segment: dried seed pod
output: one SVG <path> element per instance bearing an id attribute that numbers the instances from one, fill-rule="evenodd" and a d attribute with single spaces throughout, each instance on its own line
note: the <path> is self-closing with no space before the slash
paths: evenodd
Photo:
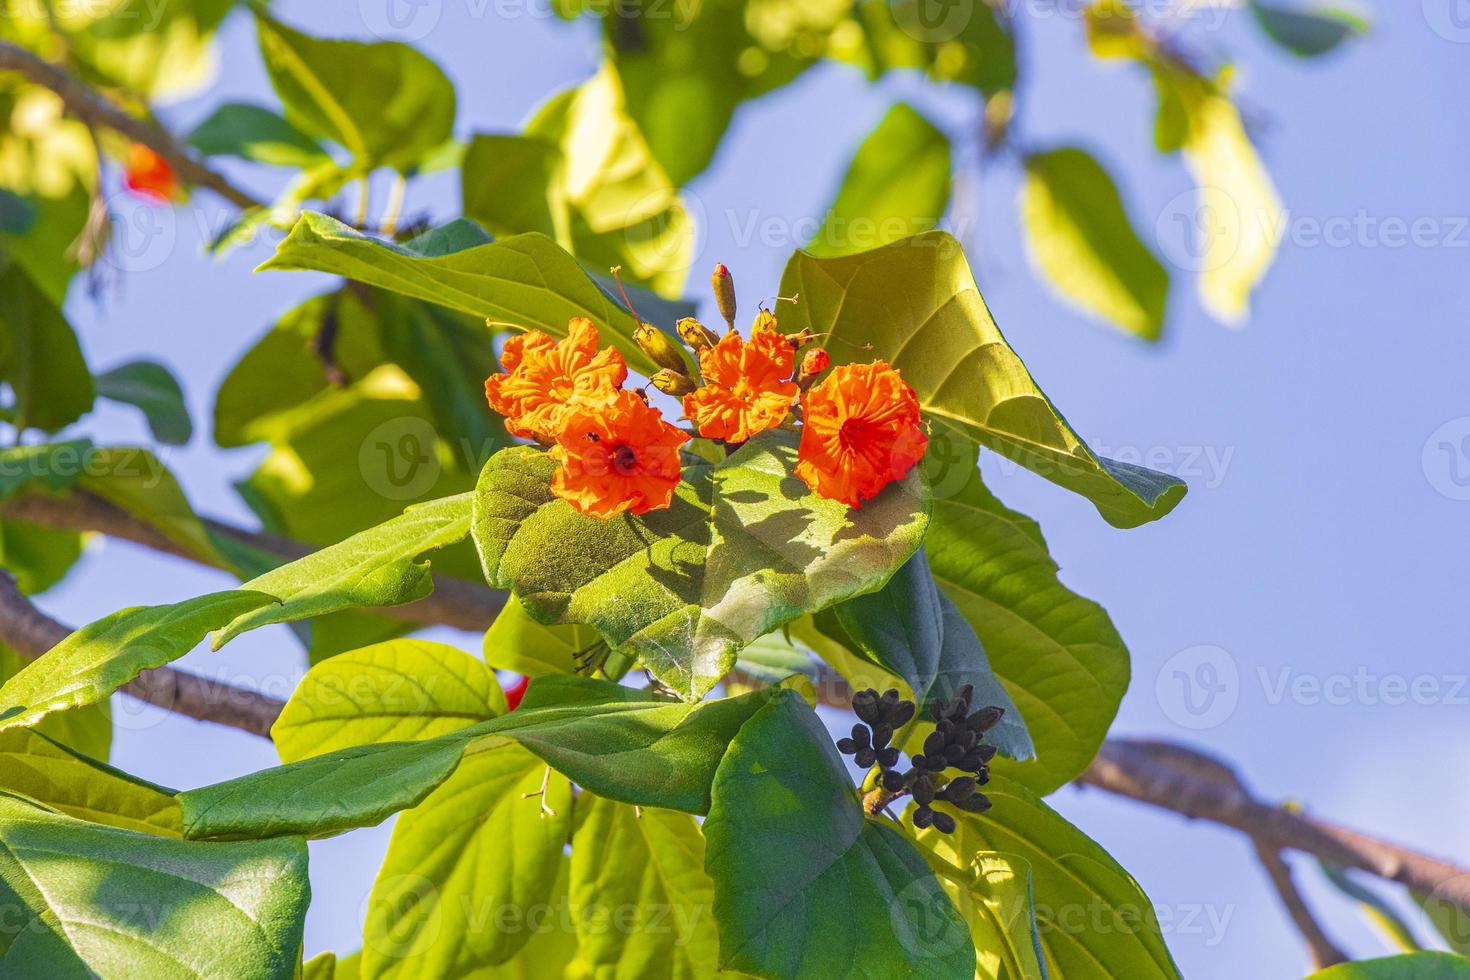
<path id="1" fill-rule="evenodd" d="M 869 728 L 861 724 L 855 724 L 851 730 L 851 738 L 857 744 L 859 748 L 871 748 Z"/>
<path id="2" fill-rule="evenodd" d="M 886 769 L 895 766 L 899 759 L 899 752 L 897 748 L 891 746 L 877 751 L 877 758 L 879 765 Z"/>
<path id="3" fill-rule="evenodd" d="M 888 746 L 893 736 L 893 730 L 890 726 L 880 723 L 873 726 L 872 731 L 872 744 L 875 749 L 882 749 Z"/>
<path id="4" fill-rule="evenodd" d="M 913 814 L 912 821 L 915 827 L 921 829 L 929 827 L 933 821 L 936 815 L 935 811 L 926 806 L 921 805 L 916 808 Z"/>
<path id="5" fill-rule="evenodd" d="M 915 800 L 921 804 L 929 804 L 935 799 L 935 788 L 931 777 L 927 775 L 921 775 L 914 779 L 911 792 Z"/>
<path id="6" fill-rule="evenodd" d="M 891 768 L 883 773 L 880 781 L 884 790 L 890 793 L 899 793 L 903 791 L 906 785 L 906 781 L 904 776 Z"/>
<path id="7" fill-rule="evenodd" d="M 864 769 L 869 768 L 876 762 L 876 753 L 870 748 L 860 748 L 854 755 L 854 761 L 857 766 Z"/>
<path id="8" fill-rule="evenodd" d="M 713 290 L 719 310 L 731 330 L 735 329 L 735 320 L 737 309 L 735 291 L 732 277 L 727 267 L 722 263 L 716 263 L 711 280 Z"/>
<path id="9" fill-rule="evenodd" d="M 956 803 L 966 799 L 977 791 L 975 778 L 963 776 L 952 780 L 945 786 L 942 794 L 944 799 Z"/>
<path id="10" fill-rule="evenodd" d="M 930 733 L 926 738 L 923 744 L 924 754 L 927 757 L 931 757 L 942 756 L 946 747 L 946 739 L 942 733 L 936 731 Z"/>
<path id="11" fill-rule="evenodd" d="M 680 374 L 685 374 L 688 370 L 684 355 L 664 333 L 648 323 L 639 321 L 635 329 L 634 338 L 639 347 L 661 368 Z"/>
<path id="12" fill-rule="evenodd" d="M 992 804 L 989 798 L 983 794 L 978 792 L 962 801 L 956 803 L 957 808 L 970 813 L 983 813 L 990 809 Z"/>
<path id="13" fill-rule="evenodd" d="M 914 703 L 910 701 L 901 701 L 888 713 L 888 722 L 896 728 L 901 727 L 906 724 L 913 718 L 916 709 Z"/>
<path id="14" fill-rule="evenodd" d="M 712 347 L 718 342 L 718 336 L 695 317 L 683 317 L 676 322 L 676 331 L 681 339 L 692 348 L 697 351 L 702 351 Z"/>
<path id="15" fill-rule="evenodd" d="M 872 688 L 855 692 L 852 698 L 852 707 L 855 713 L 860 720 L 870 725 L 878 723 L 882 717 L 878 693 Z"/>
<path id="16" fill-rule="evenodd" d="M 966 756 L 965 752 L 960 746 L 951 744 L 946 746 L 943 751 L 944 758 L 949 766 L 957 766 Z"/>
<path id="17" fill-rule="evenodd" d="M 836 746 L 841 754 L 850 755 L 858 751 L 859 747 L 852 738 L 844 737 L 837 740 Z"/>
<path id="18" fill-rule="evenodd" d="M 994 727 L 1004 715 L 1004 709 L 997 706 L 989 706 L 980 709 L 966 719 L 967 726 L 978 733 L 983 733 Z"/>

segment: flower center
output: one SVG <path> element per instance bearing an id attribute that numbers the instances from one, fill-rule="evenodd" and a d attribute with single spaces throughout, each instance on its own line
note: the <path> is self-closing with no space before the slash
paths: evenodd
<path id="1" fill-rule="evenodd" d="M 614 470 L 622 475 L 632 475 L 636 470 L 638 461 L 635 450 L 627 444 L 621 444 L 616 447 L 610 455 L 611 464 Z"/>

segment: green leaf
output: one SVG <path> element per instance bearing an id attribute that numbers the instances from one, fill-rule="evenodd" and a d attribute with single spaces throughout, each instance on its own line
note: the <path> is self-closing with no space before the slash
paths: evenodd
<path id="1" fill-rule="evenodd" d="M 306 845 L 299 839 L 227 844 L 198 844 L 84 822 L 18 796 L 0 793 L 0 892 L 25 929 L 7 934 L 0 948 L 0 974 L 18 977 L 144 976 L 161 980 L 190 980 L 199 976 L 291 978 L 298 964 L 309 892 Z"/>
<path id="2" fill-rule="evenodd" d="M 308 618 L 354 607 L 391 606 L 419 599 L 433 591 L 429 562 L 416 560 L 424 553 L 461 540 L 469 532 L 469 494 L 464 494 L 410 507 L 399 517 L 275 569 L 247 582 L 242 588 L 276 597 L 276 604 L 243 612 L 214 633 L 211 646 L 216 650 L 241 633 L 267 625 Z"/>
<path id="3" fill-rule="evenodd" d="M 607 520 L 582 515 L 550 492 L 556 462 L 547 454 L 525 446 L 501 451 L 486 466 L 475 495 L 474 537 L 490 584 L 513 590 L 534 618 L 551 623 L 585 623 L 596 627 L 614 649 L 636 656 L 665 684 L 687 700 L 702 698 L 734 664 L 738 650 L 789 620 L 881 586 L 920 544 L 928 521 L 929 495 L 918 470 L 857 510 L 813 494 L 793 474 L 797 447 L 790 433 L 770 432 L 754 438 L 720 463 L 688 462 L 670 508 Z"/>
<path id="4" fill-rule="evenodd" d="M 1049 971 L 1056 977 L 1112 976 L 1141 980 L 1181 977 L 1162 938 L 1154 906 L 1133 878 L 1102 849 L 1025 788 L 1002 775 L 994 774 L 983 792 L 994 802 L 991 810 L 981 816 L 957 811 L 958 831 L 948 836 L 931 828 L 917 833 L 921 841 L 950 863 L 966 868 L 976 852 L 1000 852 L 1030 864 L 1038 931 Z"/>
<path id="5" fill-rule="evenodd" d="M 949 139 L 913 107 L 901 102 L 892 106 L 858 149 L 820 226 L 805 250 L 813 256 L 828 257 L 851 254 L 886 245 L 895 240 L 934 228 L 947 210 L 951 184 L 951 159 Z"/>
<path id="6" fill-rule="evenodd" d="M 1033 759 L 1035 750 L 1021 712 L 996 677 L 978 637 L 951 599 L 938 588 L 922 548 L 878 592 L 855 598 L 835 607 L 835 614 L 859 654 L 905 680 L 922 713 L 935 701 L 951 697 L 964 685 L 973 685 L 973 707 L 996 706 L 1006 709 L 1004 718 L 985 737 L 1008 757 L 1019 760 Z"/>
<path id="7" fill-rule="evenodd" d="M 96 393 L 100 397 L 134 406 L 143 412 L 154 438 L 167 445 L 182 446 L 192 437 L 192 424 L 181 387 L 165 366 L 152 361 L 138 361 L 119 366 L 95 377 Z"/>
<path id="8" fill-rule="evenodd" d="M 891 824 L 866 818 L 841 760 L 823 724 L 796 694 L 784 691 L 745 724 L 715 775 L 710 813 L 704 824 L 707 870 L 715 885 L 714 911 L 720 934 L 720 967 L 761 976 L 835 978 L 857 976 L 971 979 L 975 959 L 966 927 L 920 854 Z"/>
<path id="9" fill-rule="evenodd" d="M 86 468 L 93 448 L 89 440 L 79 439 L 27 446 L 21 445 L 0 448 L 0 500 L 10 500 L 23 490 L 39 487 L 56 493 L 72 488 Z"/>
<path id="10" fill-rule="evenodd" d="M 1354 880 L 1347 869 L 1319 860 L 1318 864 L 1324 875 L 1333 886 L 1350 898 L 1356 901 L 1365 915 L 1394 946 L 1406 952 L 1414 952 L 1423 948 L 1416 939 L 1413 931 L 1390 903 L 1385 900 L 1377 891 Z"/>
<path id="11" fill-rule="evenodd" d="M 573 672 L 577 665 L 576 656 L 602 641 L 594 628 L 578 625 L 546 626 L 532 618 L 518 599 L 512 594 L 485 635 L 483 647 L 485 663 L 495 668 L 533 677 L 545 674 Z"/>
<path id="12" fill-rule="evenodd" d="M 632 339 L 636 324 L 631 315 L 619 308 L 568 253 L 542 234 L 523 234 L 438 255 L 424 255 L 407 248 L 370 238 L 327 216 L 306 211 L 260 270 L 301 270 L 329 272 L 486 319 L 494 326 L 541 330 L 554 337 L 565 337 L 569 318 L 586 316 L 599 326 L 603 342 L 617 345 L 632 369 L 651 375 L 657 368 Z"/>
<path id="13" fill-rule="evenodd" d="M 1327 53 L 1349 38 L 1366 33 L 1370 27 L 1367 20 L 1357 13 L 1341 8 L 1322 6 L 1300 9 L 1285 8 L 1255 0 L 1251 0 L 1250 8 L 1261 27 L 1272 40 L 1301 57 L 1311 57 Z"/>
<path id="14" fill-rule="evenodd" d="M 698 823 L 687 814 L 656 808 L 641 809 L 584 794 L 577 801 L 579 821 L 572 843 L 570 894 L 572 908 L 606 911 L 605 915 L 586 914 L 576 917 L 578 957 L 596 977 L 647 977 L 686 978 L 715 976 L 718 966 L 718 937 L 712 910 L 714 887 L 704 869 L 705 843 Z"/>
<path id="15" fill-rule="evenodd" d="M 1065 147 L 1025 157 L 1026 181 L 1021 194 L 1021 210 L 1032 262 L 1057 290 L 1088 312 L 1148 341 L 1158 340 L 1163 326 L 1169 279 L 1164 267 L 1135 233 L 1113 180 L 1094 158 L 1081 149 Z"/>
<path id="16" fill-rule="evenodd" d="M 1438 894 L 1426 894 L 1416 891 L 1410 891 L 1411 897 L 1421 908 L 1440 938 L 1451 950 L 1464 956 L 1470 956 L 1470 913 L 1455 901 Z"/>
<path id="17" fill-rule="evenodd" d="M 82 555 L 84 538 L 81 533 L 13 519 L 0 520 L 0 565 L 16 579 L 18 589 L 24 594 L 37 594 L 45 591 L 61 581 Z"/>
<path id="18" fill-rule="evenodd" d="M 96 761 L 32 729 L 16 729 L 0 733 L 0 789 L 23 795 L 76 818 L 144 833 L 175 837 L 182 835 L 181 810 L 172 790 L 159 787 Z"/>
<path id="19" fill-rule="evenodd" d="M 579 87 L 553 97 L 528 124 L 523 136 L 481 135 L 472 141 L 465 157 L 462 181 L 465 213 L 498 235 L 538 232 L 551 236 L 591 268 L 604 270 L 618 264 L 627 280 L 645 284 L 664 296 L 679 296 L 694 249 L 694 226 L 673 185 L 652 154 L 635 121 L 626 112 L 622 85 L 614 66 L 606 61 L 597 75 Z"/>
<path id="20" fill-rule="evenodd" d="M 1036 759 L 1019 765 L 998 758 L 993 767 L 1040 793 L 1047 793 L 1074 779 L 1090 763 L 1112 722 L 1130 679 L 1129 651 L 1101 606 L 1068 590 L 1058 579 L 1058 570 L 1034 521 L 1008 508 L 990 493 L 974 469 L 966 484 L 960 491 L 937 497 L 925 550 L 934 578 L 977 633 L 994 670 L 1019 707 L 1035 745 Z"/>
<path id="21" fill-rule="evenodd" d="M 351 154 L 355 165 L 364 171 L 385 165 L 407 173 L 451 137 L 456 107 L 454 86 L 434 62 L 406 44 L 395 42 L 362 43 L 354 41 L 317 39 L 293 30 L 259 10 L 255 11 L 261 52 L 272 84 L 285 107 L 285 119 L 298 130 L 336 142 Z"/>
<path id="22" fill-rule="evenodd" d="M 207 632 L 253 610 L 277 601 L 273 596 L 254 591 L 223 591 L 167 605 L 128 608 L 114 613 L 76 631 L 0 686 L 0 731 L 33 726 L 54 712 L 81 707 L 103 700 L 144 671 L 177 660 L 199 643 Z"/>
<path id="23" fill-rule="evenodd" d="M 230 567 L 216 546 L 214 539 L 193 510 L 178 482 L 161 461 L 148 450 L 128 447 L 101 447 L 90 451 L 77 482 L 78 488 L 107 501 L 149 526 L 199 560 L 218 567 Z"/>
<path id="24" fill-rule="evenodd" d="M 896 366 L 915 389 L 931 422 L 1002 454 L 1055 483 L 1087 497 L 1113 526 L 1131 527 L 1164 517 L 1185 494 L 1183 482 L 1142 467 L 1100 458 L 1087 447 L 1039 389 L 1017 355 L 1009 348 L 985 305 L 957 240 L 944 232 L 928 232 L 861 255 L 824 259 L 797 251 L 788 263 L 780 285 L 782 295 L 800 294 L 801 301 L 782 315 L 784 329 L 834 333 L 834 342 L 827 345 L 835 362 L 883 359 Z"/>
<path id="25" fill-rule="evenodd" d="M 1463 980 L 1470 977 L 1470 959 L 1449 953 L 1439 952 L 1419 952 L 1410 954 L 1344 963 L 1311 974 L 1308 980 Z"/>
<path id="26" fill-rule="evenodd" d="M 482 662 L 449 645 L 422 640 L 396 639 L 335 656 L 313 667 L 301 681 L 270 732 L 283 762 L 293 762 L 352 746 L 433 738 L 506 713 L 506 700 L 492 672 Z"/>
<path id="27" fill-rule="evenodd" d="M 977 978 L 994 978 L 998 980 L 1045 980 L 1048 975 L 1035 917 L 1030 864 L 1018 857 L 991 852 L 979 852 L 967 856 L 969 863 L 965 869 L 975 877 L 972 887 L 962 887 L 949 878 L 941 878 L 941 883 L 963 919 L 967 921 L 976 953 L 975 974 Z M 931 844 L 935 832 L 928 831 Z"/>
<path id="28" fill-rule="evenodd" d="M 767 685 L 778 684 L 794 675 L 802 675 L 812 680 L 816 680 L 816 668 L 811 655 L 806 649 L 798 646 L 780 630 L 766 635 L 741 650 L 736 663 L 736 670 L 747 677 Z"/>
<path id="29" fill-rule="evenodd" d="M 422 803 L 399 818 L 368 904 L 364 935 L 363 973 L 372 978 L 462 977 L 512 958 L 532 936 L 532 910 L 545 907 L 551 896 L 570 832 L 573 804 L 570 784 L 563 776 L 551 775 L 540 798 L 546 765 L 525 749 L 507 745 L 490 751 L 469 752 L 455 773 Z M 506 909 L 519 911 L 521 922 L 505 922 Z"/>
<path id="30" fill-rule="evenodd" d="M 361 951 L 339 958 L 335 953 L 325 952 L 304 964 L 301 980 L 359 980 L 360 971 Z"/>
<path id="31" fill-rule="evenodd" d="M 1004 24 L 1005 13 L 989 4 L 928 8 L 922 0 L 863 0 L 856 8 L 865 30 L 864 46 L 858 54 L 836 53 L 840 59 L 854 61 L 864 66 L 874 79 L 889 71 L 906 68 L 923 70 L 932 80 L 970 85 L 989 97 L 1015 88 L 1017 73 L 1015 40 Z"/>
<path id="32" fill-rule="evenodd" d="M 276 166 L 304 168 L 315 166 L 330 158 L 317 142 L 297 129 L 271 109 L 249 103 L 226 103 L 221 105 L 204 121 L 187 135 L 187 142 L 205 156 L 231 156 Z"/>
<path id="33" fill-rule="evenodd" d="M 104 699 L 85 707 L 54 713 L 43 719 L 34 729 L 46 737 L 90 758 L 104 762 L 109 758 L 113 732 L 110 704 Z M 7 645 L 0 643 L 0 685 L 17 674 L 30 660 Z M 36 794 L 18 787 L 13 787 L 32 796 Z M 6 736 L 0 735 L 1 745 Z M 15 728 L 16 733 L 27 730 Z"/>
<path id="34" fill-rule="evenodd" d="M 92 409 L 94 397 L 94 384 L 73 331 L 59 308 L 14 261 L 0 269 L 0 381 L 8 382 L 14 401 L 9 407 L 18 429 L 37 428 L 47 432 L 57 432 Z"/>
<path id="35" fill-rule="evenodd" d="M 1164 144 L 1180 150 L 1197 186 L 1190 212 L 1175 215 L 1181 234 L 1192 237 L 1185 249 L 1185 262 L 1199 274 L 1200 301 L 1216 318 L 1233 325 L 1244 321 L 1248 314 L 1250 293 L 1269 269 L 1288 219 L 1270 177 L 1247 134 L 1238 110 L 1218 84 L 1165 63 L 1154 66 L 1155 80 L 1161 94 L 1159 131 Z"/>
<path id="36" fill-rule="evenodd" d="M 576 783 L 597 795 L 635 805 L 657 806 L 700 814 L 708 811 L 710 783 L 727 745 L 747 719 L 773 696 L 765 692 L 693 704 L 663 700 L 612 683 L 562 675 L 534 679 L 518 710 L 451 734 L 418 742 L 385 743 L 346 749 L 179 794 L 188 838 L 271 836 L 285 834 L 325 835 L 376 824 L 398 810 L 417 805 L 453 771 L 463 753 L 516 741 Z"/>

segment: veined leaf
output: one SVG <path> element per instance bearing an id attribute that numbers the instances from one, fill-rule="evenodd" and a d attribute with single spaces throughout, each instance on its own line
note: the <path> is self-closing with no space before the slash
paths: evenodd
<path id="1" fill-rule="evenodd" d="M 270 732 L 283 762 L 293 762 L 353 746 L 426 739 L 450 733 L 507 712 L 506 700 L 492 672 L 481 661 L 447 644 L 400 638 L 344 653 L 317 664 L 305 675 Z"/>
<path id="2" fill-rule="evenodd" d="M 243 632 L 266 625 L 308 618 L 354 607 L 392 606 L 422 598 L 433 590 L 428 561 L 418 562 L 420 554 L 460 541 L 469 531 L 469 494 L 463 494 L 409 507 L 401 516 L 273 570 L 246 583 L 242 588 L 277 597 L 274 605 L 245 612 L 213 633 L 212 644 L 215 650 Z"/>
<path id="3" fill-rule="evenodd" d="M 529 752 L 514 745 L 468 754 L 455 773 L 421 804 L 400 817 L 369 901 L 365 926 L 363 974 L 371 978 L 463 977 L 504 962 L 516 954 L 533 935 L 532 909 L 545 906 L 553 891 L 572 823 L 573 798 L 567 778 L 553 773 L 542 788 L 547 766 Z M 517 910 L 517 921 L 505 921 L 503 909 Z"/>
<path id="4" fill-rule="evenodd" d="M 226 103 L 217 107 L 212 114 L 187 135 L 187 142 L 205 156 L 232 156 L 276 166 L 304 168 L 316 166 L 330 158 L 318 143 L 289 123 L 277 113 L 265 107 L 246 103 Z"/>
<path id="5" fill-rule="evenodd" d="M 574 782 L 600 796 L 636 805 L 657 806 L 700 814 L 708 811 L 710 782 L 729 741 L 751 715 L 773 696 L 766 691 L 694 704 L 664 700 L 618 685 L 563 674 L 534 679 L 518 710 L 447 735 L 418 742 L 383 743 L 341 750 L 180 794 L 186 835 L 191 838 L 233 838 L 299 834 L 320 836 L 376 824 L 398 810 L 417 805 L 446 779 L 466 752 L 486 751 L 511 741 L 520 743 Z"/>
<path id="6" fill-rule="evenodd" d="M 1288 50 L 1302 57 L 1313 57 L 1331 51 L 1344 41 L 1367 32 L 1369 24 L 1362 16 L 1346 9 L 1327 6 L 1319 6 L 1300 9 L 1282 7 L 1257 0 L 1251 0 L 1249 5 L 1258 23 L 1271 39 Z"/>
<path id="7" fill-rule="evenodd" d="M 588 317 L 603 331 L 603 342 L 617 344 L 631 368 L 650 375 L 658 369 L 632 340 L 636 325 L 631 315 L 619 308 L 568 253 L 542 234 L 523 234 L 432 256 L 370 238 L 325 215 L 306 211 L 260 270 L 312 270 L 332 273 L 484 318 L 493 324 L 518 329 L 539 329 L 555 337 L 565 337 L 569 318 Z"/>
<path id="8" fill-rule="evenodd" d="M 25 927 L 0 946 L 0 975 L 20 977 L 146 976 L 160 980 L 188 980 L 201 976 L 290 978 L 299 962 L 308 892 L 306 845 L 300 838 L 229 844 L 199 844 L 80 821 L 20 796 L 0 793 L 0 888 Z"/>
<path id="9" fill-rule="evenodd" d="M 871 249 L 935 227 L 947 209 L 951 184 L 951 160 L 949 139 L 913 107 L 901 102 L 891 108 L 858 149 L 816 234 L 805 248 L 810 255 L 826 257 L 851 254 Z"/>
<path id="10" fill-rule="evenodd" d="M 1055 483 L 1087 497 L 1113 526 L 1134 527 L 1166 515 L 1185 494 L 1184 483 L 1152 470 L 1098 457 L 1085 445 L 1039 389 L 1014 351 L 1007 345 L 985 305 L 957 240 L 944 232 L 928 232 L 860 255 L 823 259 L 797 251 L 788 263 L 781 284 L 782 295 L 800 294 L 801 301 L 783 315 L 782 328 L 833 334 L 839 341 L 827 345 L 835 362 L 882 358 L 898 368 L 917 393 L 929 420 L 1014 460 Z"/>
<path id="11" fill-rule="evenodd" d="M 0 379 L 8 383 L 14 396 L 12 411 L 16 427 L 22 429 L 32 427 L 54 433 L 92 409 L 95 388 L 74 332 L 58 307 L 15 261 L 0 266 Z"/>
<path id="12" fill-rule="evenodd" d="M 1153 906 L 1136 881 L 1102 849 L 1025 788 L 995 773 L 983 790 L 994 806 L 982 815 L 957 812 L 958 831 L 950 836 L 931 829 L 917 833 L 921 840 L 950 863 L 967 868 L 972 854 L 995 851 L 1018 858 L 1031 866 L 1038 933 L 1049 971 L 1056 977 L 1127 977 L 1133 980 L 1180 977 L 1162 937 Z M 1086 916 L 1077 916 L 1078 909 L 1088 910 Z"/>
<path id="13" fill-rule="evenodd" d="M 585 623 L 596 627 L 614 648 L 636 656 L 664 683 L 686 699 L 698 700 L 732 667 L 739 649 L 787 621 L 880 586 L 920 544 L 927 524 L 928 493 L 918 469 L 857 510 L 813 494 L 793 475 L 795 444 L 789 433 L 765 432 L 719 463 L 688 462 L 670 508 L 607 520 L 582 515 L 550 492 L 555 463 L 548 454 L 523 446 L 500 452 L 486 467 L 475 495 L 474 535 L 490 584 L 513 590 L 534 618 L 551 623 Z"/>
<path id="14" fill-rule="evenodd" d="M 964 685 L 973 685 L 973 707 L 996 706 L 1006 709 L 1004 718 L 985 737 L 1007 756 L 1022 761 L 1034 758 L 1035 750 L 1021 712 L 995 676 L 979 638 L 951 599 L 938 588 L 922 548 L 877 592 L 855 598 L 833 608 L 856 653 L 904 679 L 922 714 L 933 702 L 953 696 Z"/>
<path id="15" fill-rule="evenodd" d="M 1102 318 L 1145 340 L 1158 340 L 1163 326 L 1169 279 L 1166 270 L 1134 231 L 1113 180 L 1094 158 L 1081 149 L 1067 147 L 1026 156 L 1026 180 L 1021 197 L 1021 211 L 1032 261 L 1053 286 L 1084 310 Z"/>
<path id="16" fill-rule="evenodd" d="M 716 773 L 709 816 L 704 825 L 707 870 L 714 883 L 714 907 L 720 935 L 720 967 L 761 976 L 843 978 L 855 976 L 971 979 L 975 960 L 967 928 L 921 855 L 891 824 L 866 818 L 840 758 L 821 720 L 794 692 L 781 692 L 742 728 Z"/>
<path id="17" fill-rule="evenodd" d="M 96 392 L 98 396 L 133 406 L 143 412 L 154 438 L 167 445 L 185 445 L 192 435 L 192 424 L 181 387 L 165 366 L 151 361 L 138 361 L 125 364 L 96 376 Z"/>
<path id="18" fill-rule="evenodd" d="M 951 878 L 941 876 L 941 883 L 963 919 L 967 921 L 976 951 L 975 976 L 984 980 L 1045 980 L 1048 976 L 1035 918 L 1030 864 L 1012 855 L 981 851 L 971 855 L 955 855 L 969 860 L 961 869 L 973 875 L 973 885 L 965 888 Z M 931 829 L 920 834 L 930 847 L 939 833 Z"/>
<path id="19" fill-rule="evenodd" d="M 93 704 L 107 697 L 143 672 L 180 658 L 198 644 L 208 631 L 276 600 L 273 596 L 255 591 L 227 591 L 202 596 L 174 604 L 124 609 L 79 629 L 0 686 L 0 731 L 35 725 L 51 713 Z"/>
<path id="20" fill-rule="evenodd" d="M 687 814 L 656 808 L 635 808 L 586 794 L 578 798 L 578 825 L 572 844 L 570 895 L 573 908 L 607 910 L 615 922 L 610 928 L 603 917 L 577 916 L 577 952 L 595 978 L 648 978 L 652 980 L 688 980 L 716 975 L 718 959 L 718 938 L 712 908 L 715 887 L 704 870 L 705 844 L 699 825 Z"/>
<path id="21" fill-rule="evenodd" d="M 1076 777 L 1090 763 L 1111 724 L 1128 685 L 1131 667 L 1128 651 L 1105 611 L 1097 604 L 1072 592 L 1058 580 L 1057 568 L 1034 521 L 1006 507 L 985 488 L 977 469 L 959 492 L 937 498 L 925 549 L 934 578 L 975 630 L 997 675 L 1017 704 L 1035 744 L 1036 759 L 1019 764 L 998 758 L 993 767 L 1039 793 L 1048 793 Z"/>
<path id="22" fill-rule="evenodd" d="M 1446 952 L 1419 952 L 1403 955 L 1343 963 L 1311 974 L 1308 980 L 1465 980 L 1470 977 L 1470 959 Z"/>
<path id="23" fill-rule="evenodd" d="M 271 82 L 286 109 L 286 120 L 297 128 L 338 143 L 352 154 L 355 165 L 366 171 L 383 165 L 408 172 L 451 137 L 456 105 L 454 86 L 434 62 L 408 45 L 396 42 L 367 43 L 314 38 L 289 28 L 257 8 L 256 15 L 261 53 Z"/>
<path id="24" fill-rule="evenodd" d="M 507 670 L 533 677 L 543 674 L 574 672 L 578 654 L 601 642 L 601 637 L 593 627 L 577 625 L 548 626 L 532 618 L 518 599 L 512 594 L 484 637 L 484 662 L 497 669 Z"/>
<path id="25" fill-rule="evenodd" d="M 0 734 L 0 789 L 23 795 L 76 818 L 139 832 L 179 838 L 182 834 L 181 811 L 173 791 L 144 781 L 81 754 L 31 729 L 13 729 Z"/>
<path id="26" fill-rule="evenodd" d="M 104 763 L 109 759 L 113 733 L 110 703 L 106 698 L 93 704 L 72 710 L 56 712 L 42 719 L 35 729 L 47 738 L 60 743 L 68 749 Z M 0 643 L 0 685 L 7 681 L 22 669 L 30 660 L 5 644 Z M 27 790 L 19 790 L 33 797 L 38 795 Z M 0 735 L 0 745 L 4 744 L 5 735 Z M 14 729 L 13 732 L 25 732 L 27 729 Z"/>

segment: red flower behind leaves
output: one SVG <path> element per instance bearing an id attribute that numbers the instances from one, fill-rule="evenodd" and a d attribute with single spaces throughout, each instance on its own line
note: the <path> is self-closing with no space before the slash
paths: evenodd
<path id="1" fill-rule="evenodd" d="M 165 204 L 172 202 L 178 194 L 179 188 L 173 169 L 164 158 L 143 143 L 133 143 L 128 146 L 124 175 L 124 184 L 129 191 L 154 203 Z"/>

